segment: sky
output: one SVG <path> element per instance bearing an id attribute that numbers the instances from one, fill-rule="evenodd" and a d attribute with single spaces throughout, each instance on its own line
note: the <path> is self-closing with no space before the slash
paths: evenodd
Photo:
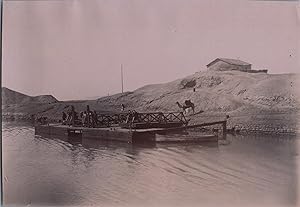
<path id="1" fill-rule="evenodd" d="M 124 91 L 131 91 L 148 84 L 161 83 L 167 82 L 193 74 L 198 71 L 206 71 L 206 65 L 218 57 L 235 58 L 251 63 L 253 69 L 268 69 L 270 73 L 300 73 L 300 2 L 229 0 L 113 0 L 81 0 L 11 1 L 5 0 L 3 11 L 3 47 L 2 86 L 30 95 L 51 94 L 60 100 L 83 99 L 114 94 L 121 92 L 121 79 L 120 70 L 122 63 L 124 75 Z"/>

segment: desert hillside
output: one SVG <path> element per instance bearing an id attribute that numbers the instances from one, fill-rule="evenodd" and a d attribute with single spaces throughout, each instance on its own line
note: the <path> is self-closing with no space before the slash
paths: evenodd
<path id="1" fill-rule="evenodd" d="M 2 105 L 15 104 L 22 104 L 41 103 L 50 104 L 59 102 L 58 101 L 58 100 L 51 95 L 30 96 L 14 91 L 5 87 L 2 87 Z"/>
<path id="2" fill-rule="evenodd" d="M 279 111 L 291 109 L 297 109 L 300 107 L 299 103 L 299 94 L 297 90 L 299 87 L 299 76 L 294 74 L 287 74 L 273 75 L 261 73 L 254 74 L 236 71 L 219 72 L 217 71 L 209 71 L 205 72 L 199 72 L 193 75 L 164 84 L 148 85 L 131 92 L 100 98 L 96 103 L 106 108 L 117 108 L 122 103 L 126 104 L 129 108 L 134 108 L 138 110 L 157 111 L 157 110 L 170 111 L 178 110 L 176 103 L 178 100 L 182 104 L 187 98 L 196 104 L 196 111 L 204 110 L 205 111 L 231 112 L 244 109 L 275 110 Z M 195 87 L 195 93 L 193 90 Z"/>
<path id="3" fill-rule="evenodd" d="M 241 127 L 250 122 L 257 123 L 261 125 L 271 124 L 280 125 L 284 124 L 291 125 L 295 128 L 298 122 L 298 112 L 300 108 L 300 76 L 296 74 L 279 74 L 249 73 L 237 71 L 203 71 L 168 83 L 149 85 L 140 88 L 134 91 L 100 98 L 96 100 L 58 102 L 53 96 L 45 96 L 31 97 L 6 89 L 2 89 L 3 103 L 2 109 L 4 114 L 16 114 L 29 117 L 33 114 L 39 116 L 43 115 L 56 118 L 60 117 L 63 110 L 67 110 L 68 106 L 74 105 L 77 111 L 85 110 L 87 103 L 94 110 L 101 112 L 120 111 L 122 103 L 124 104 L 127 110 L 146 111 L 180 111 L 175 102 L 184 103 L 184 100 L 189 99 L 195 104 L 195 108 L 196 114 L 188 114 L 192 122 L 197 122 L 217 117 L 221 117 L 228 113 L 232 118 L 232 125 L 241 125 Z M 202 109 L 203 113 L 199 113 Z"/>

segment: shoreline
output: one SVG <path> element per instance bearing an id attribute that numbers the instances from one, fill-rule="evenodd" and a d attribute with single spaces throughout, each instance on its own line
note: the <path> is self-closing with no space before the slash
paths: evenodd
<path id="1" fill-rule="evenodd" d="M 264 116 L 263 119 L 252 118 L 258 115 L 254 114 L 245 118 L 240 118 L 244 116 L 235 117 L 237 116 L 229 117 L 227 120 L 227 134 L 237 134 L 246 135 L 250 134 L 263 135 L 278 135 L 296 136 L 300 133 L 298 127 L 297 119 L 294 116 L 292 120 L 288 115 L 288 119 L 278 119 L 277 115 L 272 115 Z M 6 113 L 2 115 L 2 122 L 23 122 L 30 123 L 34 124 L 34 115 L 28 114 L 18 114 Z M 195 116 L 189 115 L 185 117 L 190 120 L 190 124 L 192 124 L 215 120 L 226 119 L 224 114 L 215 115 L 211 115 L 207 112 L 203 117 L 199 116 Z M 54 119 L 48 119 L 54 123 L 59 123 L 59 119 L 58 117 Z M 220 129 L 216 128 L 207 127 L 206 129 L 213 131 L 217 131 Z M 279 115 L 286 117 L 287 113 L 284 113 Z M 276 121 L 274 124 L 274 117 Z M 210 116 L 210 119 L 206 118 Z"/>

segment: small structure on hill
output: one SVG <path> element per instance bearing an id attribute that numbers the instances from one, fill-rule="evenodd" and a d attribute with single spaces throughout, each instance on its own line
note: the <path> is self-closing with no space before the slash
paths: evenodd
<path id="1" fill-rule="evenodd" d="M 229 70 L 235 70 L 246 71 L 251 70 L 251 64 L 240 60 L 234 59 L 222 58 L 218 58 L 216 59 L 207 65 L 207 68 L 211 70 L 218 70 L 222 71 Z"/>
<path id="2" fill-rule="evenodd" d="M 254 70 L 251 68 L 252 66 L 251 64 L 237 59 L 222 58 L 218 58 L 208 64 L 207 67 L 209 70 L 224 71 L 236 70 L 251 73 L 267 73 L 268 70 L 262 69 L 264 70 Z"/>

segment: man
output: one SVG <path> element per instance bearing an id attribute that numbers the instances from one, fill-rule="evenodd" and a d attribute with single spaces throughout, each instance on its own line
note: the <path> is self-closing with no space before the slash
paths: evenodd
<path id="1" fill-rule="evenodd" d="M 98 116 L 96 111 L 94 109 L 94 114 L 93 112 L 94 117 L 93 118 L 94 122 L 92 123 L 94 123 L 94 127 L 96 127 L 98 123 Z"/>
<path id="2" fill-rule="evenodd" d="M 84 111 L 82 117 L 82 126 L 85 126 L 86 123 L 87 113 L 88 112 Z"/>
<path id="3" fill-rule="evenodd" d="M 62 112 L 62 123 L 65 124 L 67 116 L 65 112 Z"/>

